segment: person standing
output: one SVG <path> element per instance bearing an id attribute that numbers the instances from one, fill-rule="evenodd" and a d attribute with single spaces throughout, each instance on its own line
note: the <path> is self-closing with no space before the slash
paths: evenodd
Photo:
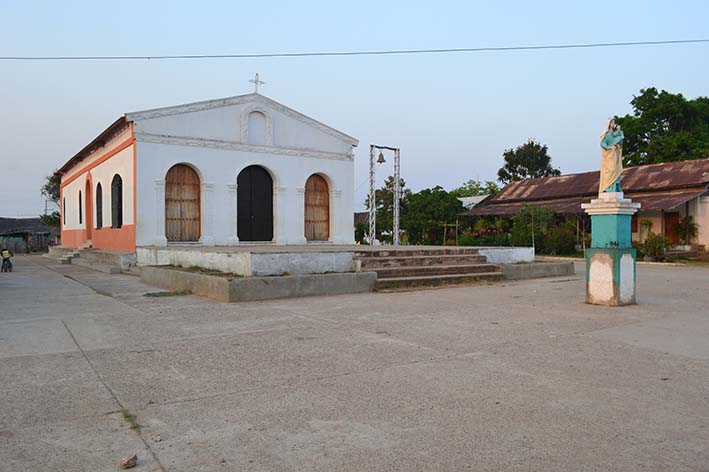
<path id="1" fill-rule="evenodd" d="M 11 259 L 13 256 L 12 252 L 5 248 L 0 249 L 0 256 L 2 257 L 2 261 L 1 272 L 12 272 L 12 264 Z"/>

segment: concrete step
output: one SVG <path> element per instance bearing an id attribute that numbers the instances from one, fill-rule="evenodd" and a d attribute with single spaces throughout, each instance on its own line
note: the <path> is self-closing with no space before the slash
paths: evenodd
<path id="1" fill-rule="evenodd" d="M 82 249 L 80 252 L 80 258 L 93 264 L 119 267 L 123 270 L 127 270 L 131 265 L 135 265 L 136 261 L 136 257 L 135 253 L 94 249 Z"/>
<path id="2" fill-rule="evenodd" d="M 372 269 L 388 267 L 396 267 L 413 266 L 469 264 L 483 263 L 487 262 L 485 256 L 474 254 L 457 254 L 453 255 L 419 256 L 375 257 L 358 257 L 356 259 L 361 261 L 362 269 Z"/>
<path id="3" fill-rule="evenodd" d="M 45 257 L 59 264 L 70 264 L 72 259 L 77 256 L 68 255 L 60 256 L 59 256 L 48 254 L 44 254 L 43 257 Z"/>
<path id="4" fill-rule="evenodd" d="M 110 274 L 120 274 L 122 271 L 120 267 L 106 264 L 97 263 L 83 259 L 80 257 L 71 260 L 71 264 Z"/>
<path id="5" fill-rule="evenodd" d="M 141 267 L 133 265 L 131 265 L 127 270 L 123 272 L 123 273 L 140 277 L 142 272 Z"/>
<path id="6" fill-rule="evenodd" d="M 417 266 L 392 267 L 372 269 L 367 269 L 367 271 L 372 271 L 377 273 L 379 279 L 398 278 L 402 277 L 425 276 L 441 275 L 462 274 L 475 274 L 500 272 L 499 266 L 492 264 L 466 264 L 464 265 L 439 265 Z"/>
<path id="7" fill-rule="evenodd" d="M 478 249 L 470 247 L 442 247 L 440 248 L 416 249 L 389 249 L 360 250 L 355 252 L 355 257 L 359 258 L 378 257 L 399 257 L 422 256 L 460 255 L 474 255 L 478 254 Z"/>
<path id="8" fill-rule="evenodd" d="M 375 286 L 375 290 L 384 290 L 402 288 L 430 287 L 434 286 L 471 283 L 483 281 L 498 281 L 503 279 L 503 274 L 500 272 L 488 272 L 490 273 L 468 274 L 456 274 L 425 276 L 401 277 L 377 279 Z"/>

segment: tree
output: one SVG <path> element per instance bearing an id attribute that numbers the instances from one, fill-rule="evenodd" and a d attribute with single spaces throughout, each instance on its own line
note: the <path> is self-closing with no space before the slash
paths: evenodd
<path id="1" fill-rule="evenodd" d="M 376 208 L 376 236 L 378 240 L 392 242 L 393 222 L 394 186 L 394 177 L 389 175 L 386 179 L 383 187 L 375 190 Z M 400 205 L 400 219 L 405 212 L 408 201 L 411 194 L 411 190 L 405 188 L 405 183 L 404 179 L 400 179 L 401 198 Z M 365 199 L 365 205 L 368 210 L 370 206 L 369 196 Z"/>
<path id="2" fill-rule="evenodd" d="M 640 90 L 640 95 L 634 96 L 631 102 L 633 113 L 620 117 L 615 117 L 616 122 L 621 125 L 625 136 L 623 144 L 624 164 L 630 166 L 709 157 L 709 97 L 699 97 L 693 100 L 688 100 L 681 94 L 673 94 L 663 90 L 659 92 L 655 87 Z"/>
<path id="3" fill-rule="evenodd" d="M 61 180 L 59 175 L 53 173 L 45 177 L 45 182 L 41 189 L 41 194 L 45 196 L 49 200 L 59 206 L 60 190 L 60 184 Z"/>
<path id="4" fill-rule="evenodd" d="M 60 200 L 60 185 L 61 179 L 59 175 L 53 173 L 45 177 L 45 182 L 41 189 L 41 194 L 50 201 L 54 203 L 56 207 L 60 208 L 59 198 Z M 54 211 L 44 215 L 40 215 L 40 219 L 49 226 L 59 227 L 60 223 L 60 211 Z"/>
<path id="5" fill-rule="evenodd" d="M 486 195 L 494 195 L 500 192 L 500 188 L 496 183 L 491 181 L 486 181 L 483 183 L 473 180 L 466 181 L 459 187 L 448 192 L 458 198 L 462 197 L 466 197 Z"/>
<path id="6" fill-rule="evenodd" d="M 529 139 L 526 143 L 514 149 L 508 149 L 504 151 L 503 156 L 505 163 L 503 167 L 498 170 L 498 180 L 504 184 L 514 181 L 526 179 L 560 175 L 561 171 L 551 166 L 551 157 L 548 153 L 548 147 Z"/>
<path id="7" fill-rule="evenodd" d="M 543 207 L 539 207 L 527 204 L 514 215 L 512 219 L 511 239 L 514 246 L 532 246 L 536 248 L 540 248 L 544 247 L 544 237 L 549 227 L 553 224 L 555 217 L 555 213 L 553 209 Z"/>
<path id="8" fill-rule="evenodd" d="M 459 213 L 463 212 L 463 206 L 456 196 L 446 191 L 439 185 L 431 189 L 422 190 L 409 196 L 407 210 L 403 216 L 402 226 L 408 234 L 410 244 L 443 244 L 443 223 L 448 222 L 453 222 Z"/>

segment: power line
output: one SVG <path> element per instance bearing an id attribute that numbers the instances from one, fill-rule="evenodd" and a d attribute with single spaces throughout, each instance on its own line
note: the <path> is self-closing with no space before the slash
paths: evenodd
<path id="1" fill-rule="evenodd" d="M 430 49 L 388 50 L 308 52 L 285 53 L 224 54 L 194 54 L 160 55 L 148 56 L 144 55 L 94 56 L 0 56 L 0 60 L 9 61 L 67 61 L 90 60 L 174 60 L 197 59 L 234 59 L 267 58 L 321 57 L 344 56 L 365 56 L 419 54 L 464 53 L 483 52 L 545 50 L 642 46 L 667 45 L 702 43 L 709 43 L 709 39 L 684 39 L 680 40 L 646 41 L 624 42 L 567 44 L 527 46 L 486 47 L 464 48 Z"/>

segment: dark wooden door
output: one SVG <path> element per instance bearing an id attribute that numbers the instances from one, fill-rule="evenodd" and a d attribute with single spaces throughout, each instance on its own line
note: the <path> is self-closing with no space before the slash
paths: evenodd
<path id="1" fill-rule="evenodd" d="M 679 245 L 679 235 L 676 231 L 675 225 L 679 223 L 680 217 L 679 212 L 664 213 L 664 234 L 669 240 L 671 244 L 675 245 Z"/>
<path id="2" fill-rule="evenodd" d="M 259 166 L 250 166 L 241 171 L 237 178 L 237 234 L 240 241 L 272 241 L 273 237 L 273 182 L 269 173 L 263 168 Z"/>
<path id="3" fill-rule="evenodd" d="M 308 241 L 327 241 L 329 238 L 330 216 L 329 197 L 329 188 L 325 179 L 318 175 L 313 175 L 306 180 L 305 193 L 305 236 Z"/>
<path id="4" fill-rule="evenodd" d="M 173 166 L 167 173 L 165 189 L 165 232 L 167 240 L 173 242 L 191 242 L 198 241 L 201 235 L 201 202 L 200 198 L 201 190 L 199 175 L 191 167 L 181 164 Z"/>

